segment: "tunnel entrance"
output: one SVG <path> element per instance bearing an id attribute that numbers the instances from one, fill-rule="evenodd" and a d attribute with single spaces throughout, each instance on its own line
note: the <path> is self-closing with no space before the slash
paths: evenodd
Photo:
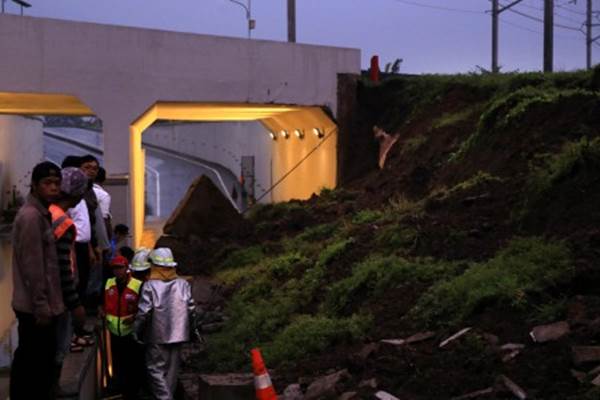
<path id="1" fill-rule="evenodd" d="M 320 107 L 305 107 L 277 105 L 203 103 L 156 103 L 130 126 L 131 192 L 135 243 L 148 245 L 156 238 L 157 218 L 146 219 L 147 215 L 157 217 L 155 209 L 163 209 L 163 196 L 156 197 L 156 175 L 160 175 L 155 161 L 148 161 L 148 157 L 155 157 L 157 152 L 200 164 L 217 171 L 210 173 L 215 183 L 241 212 L 253 202 L 275 202 L 293 199 L 305 199 L 324 188 L 333 188 L 336 184 L 337 126 Z M 246 134 L 247 143 L 244 149 L 238 151 L 234 149 Z M 241 128 L 237 137 L 229 132 L 236 126 Z M 158 220 L 168 217 L 159 211 Z M 218 171 L 218 165 L 224 166 L 225 170 Z M 240 199 L 245 189 L 246 200 Z M 173 140 L 174 135 L 178 137 L 180 141 Z M 149 132 L 148 139 L 142 134 Z M 187 185 L 179 190 L 185 192 Z M 247 177 L 252 181 L 250 186 Z"/>

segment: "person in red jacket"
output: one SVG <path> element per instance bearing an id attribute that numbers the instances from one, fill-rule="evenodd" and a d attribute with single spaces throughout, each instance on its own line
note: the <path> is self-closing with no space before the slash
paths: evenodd
<path id="1" fill-rule="evenodd" d="M 117 390 L 122 393 L 125 399 L 136 399 L 142 383 L 144 371 L 139 365 L 139 360 L 144 358 L 143 347 L 133 338 L 133 322 L 138 309 L 139 294 L 142 282 L 132 277 L 128 271 L 129 263 L 124 256 L 115 256 L 109 264 L 115 277 L 107 280 L 104 293 L 104 313 L 108 329 L 110 333 L 113 373 L 114 380 Z"/>

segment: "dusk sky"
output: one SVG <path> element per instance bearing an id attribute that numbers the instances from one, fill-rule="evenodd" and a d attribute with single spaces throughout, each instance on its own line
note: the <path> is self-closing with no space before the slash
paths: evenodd
<path id="1" fill-rule="evenodd" d="M 448 73 L 473 71 L 479 65 L 489 69 L 491 54 L 491 16 L 486 12 L 491 6 L 489 0 L 297 0 L 297 42 L 358 48 L 362 51 L 362 68 L 368 67 L 371 55 L 378 54 L 382 65 L 397 58 L 403 58 L 401 73 Z M 247 37 L 244 9 L 226 0 L 28 0 L 33 6 L 26 15 L 206 34 L 239 37 Z M 541 19 L 543 15 L 543 0 L 524 0 L 510 12 L 506 11 L 501 16 L 499 61 L 503 71 L 541 70 L 543 48 Z M 555 30 L 555 70 L 573 70 L 585 67 L 585 35 L 578 31 L 585 19 L 585 0 L 556 0 Z M 286 0 L 251 0 L 252 15 L 257 24 L 252 38 L 282 41 L 287 40 L 286 13 Z M 600 39 L 593 49 L 593 62 L 600 62 Z M 17 13 L 18 9 L 13 3 L 7 2 L 7 12 Z M 600 11 L 600 0 L 593 0 L 595 10 Z M 595 29 L 594 36 L 600 35 L 600 26 Z M 500 0 L 505 5 L 510 0 Z"/>

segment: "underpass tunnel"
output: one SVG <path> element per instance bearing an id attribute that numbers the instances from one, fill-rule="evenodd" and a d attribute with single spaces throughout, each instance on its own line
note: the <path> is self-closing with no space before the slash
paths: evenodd
<path id="1" fill-rule="evenodd" d="M 337 126 L 320 107 L 278 105 L 207 103 L 157 103 L 151 107 L 130 126 L 131 197 L 134 239 L 136 246 L 142 243 L 147 211 L 155 214 L 149 205 L 158 201 L 155 188 L 145 188 L 147 182 L 156 186 L 157 164 L 148 161 L 148 155 L 156 151 L 149 146 L 144 136 L 144 147 L 141 135 L 157 121 L 200 122 L 207 124 L 230 123 L 249 125 L 258 124 L 263 126 L 262 137 L 255 137 L 262 144 L 263 149 L 238 154 L 238 165 L 229 167 L 232 176 L 240 177 L 245 175 L 240 156 L 253 157 L 257 166 L 268 162 L 268 171 L 260 174 L 269 176 L 267 182 L 262 178 L 260 190 L 253 186 L 254 193 L 250 202 L 278 202 L 293 199 L 305 199 L 324 188 L 332 188 L 336 186 L 337 142 Z M 213 180 L 241 212 L 247 205 L 230 195 L 243 189 L 233 184 L 230 179 L 225 185 Z M 145 199 L 146 195 L 154 195 L 154 200 Z M 151 240 L 144 240 L 144 245 L 150 245 Z M 198 162 L 216 162 L 212 159 Z M 152 233 L 152 241 L 157 237 Z M 224 172 L 222 176 L 230 175 Z"/>

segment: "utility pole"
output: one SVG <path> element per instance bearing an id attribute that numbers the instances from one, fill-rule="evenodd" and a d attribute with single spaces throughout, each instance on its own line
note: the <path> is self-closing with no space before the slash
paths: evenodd
<path id="1" fill-rule="evenodd" d="M 288 42 L 292 42 L 292 43 L 296 42 L 296 4 L 295 0 L 287 0 L 287 7 L 288 29 Z"/>
<path id="2" fill-rule="evenodd" d="M 491 69 L 492 73 L 499 73 L 498 56 L 498 38 L 499 17 L 501 13 L 507 10 L 524 0 L 516 0 L 505 6 L 499 9 L 499 0 L 492 0 L 492 9 L 491 13 L 492 17 L 492 64 Z"/>
<path id="3" fill-rule="evenodd" d="M 553 72 L 553 39 L 554 17 L 554 0 L 544 0 L 544 45 L 543 64 L 543 68 L 544 72 Z"/>
<path id="4" fill-rule="evenodd" d="M 492 73 L 499 73 L 498 58 L 498 30 L 499 8 L 499 0 L 492 0 L 492 65 L 491 69 Z"/>

